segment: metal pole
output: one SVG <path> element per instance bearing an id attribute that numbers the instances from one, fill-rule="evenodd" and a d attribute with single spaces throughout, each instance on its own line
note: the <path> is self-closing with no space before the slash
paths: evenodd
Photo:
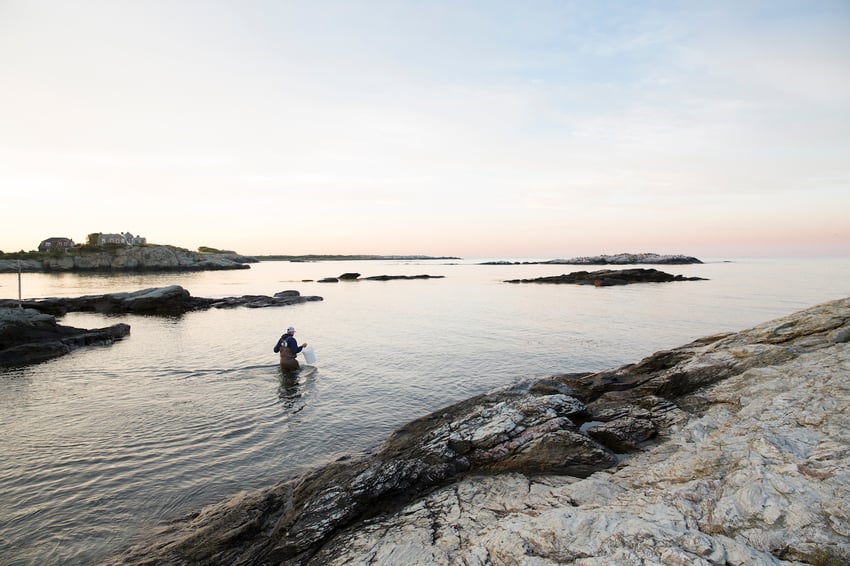
<path id="1" fill-rule="evenodd" d="M 19 308 L 23 309 L 22 308 L 22 304 L 21 283 L 21 262 L 19 258 L 18 263 L 18 284 L 19 304 Z"/>

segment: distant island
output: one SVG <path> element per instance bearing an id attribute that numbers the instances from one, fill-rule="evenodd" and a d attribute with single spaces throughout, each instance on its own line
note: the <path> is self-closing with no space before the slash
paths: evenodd
<path id="1" fill-rule="evenodd" d="M 193 271 L 249 269 L 249 264 L 259 261 L 254 257 L 203 247 L 196 252 L 174 246 L 149 244 L 137 245 L 125 245 L 87 246 L 48 251 L 7 253 L 0 255 L 0 273 L 20 272 L 66 272 Z"/>
<path id="2" fill-rule="evenodd" d="M 333 261 L 352 261 L 375 260 L 399 260 L 403 261 L 418 260 L 460 260 L 460 257 L 438 257 L 419 255 L 336 255 L 308 254 L 306 255 L 263 255 L 253 256 L 262 261 L 279 261 L 302 262 Z"/>
<path id="3" fill-rule="evenodd" d="M 463 258 L 455 256 L 340 254 L 271 255 L 245 256 L 232 251 L 201 246 L 196 252 L 176 246 L 149 244 L 138 245 L 111 244 L 103 245 L 84 245 L 44 251 L 5 253 L 0 252 L 0 273 L 23 272 L 98 272 L 155 271 L 192 271 L 250 269 L 248 264 L 263 261 L 310 262 L 333 261 L 457 261 Z M 569 259 L 556 259 L 536 261 L 487 261 L 478 265 L 524 265 L 541 264 L 596 265 L 660 264 L 665 265 L 698 264 L 704 263 L 695 257 L 680 255 L 665 255 L 653 253 L 586 256 Z"/>
<path id="4" fill-rule="evenodd" d="M 250 269 L 248 264 L 263 261 L 278 261 L 301 262 L 383 260 L 411 261 L 430 260 L 457 261 L 460 257 L 437 257 L 421 255 L 348 255 L 339 254 L 275 255 L 247 256 L 231 251 L 202 246 L 196 252 L 175 246 L 150 244 L 135 245 L 111 244 L 102 246 L 87 245 L 42 251 L 0 253 L 0 273 L 23 272 L 82 272 L 171 271 L 192 271 Z"/>
<path id="5" fill-rule="evenodd" d="M 699 277 L 686 277 L 682 275 L 674 275 L 654 269 L 640 268 L 633 268 L 629 269 L 605 269 L 591 272 L 581 271 L 556 276 L 542 277 L 530 279 L 516 279 L 505 281 L 507 283 L 536 283 L 559 284 L 593 285 L 597 287 L 617 286 L 638 283 L 659 283 L 685 281 L 700 281 L 706 279 Z"/>
<path id="6" fill-rule="evenodd" d="M 702 264 L 703 262 L 697 258 L 678 254 L 668 255 L 653 253 L 622 253 L 613 255 L 582 256 L 570 259 L 554 259 L 550 260 L 514 262 L 510 261 L 494 261 L 484 262 L 479 265 L 532 265 L 545 264 L 568 265 L 621 265 L 644 264 L 676 265 L 691 264 Z"/>

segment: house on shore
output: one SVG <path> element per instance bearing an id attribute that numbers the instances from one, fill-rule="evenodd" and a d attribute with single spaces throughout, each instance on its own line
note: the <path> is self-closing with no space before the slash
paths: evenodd
<path id="1" fill-rule="evenodd" d="M 74 242 L 70 238 L 62 237 L 52 237 L 44 240 L 40 243 L 37 249 L 41 252 L 54 251 L 66 251 L 75 246 Z"/>
<path id="2" fill-rule="evenodd" d="M 129 232 L 125 232 L 123 235 L 126 241 L 127 245 L 133 246 L 134 245 L 146 245 L 146 238 L 138 235 L 134 235 Z"/>
<path id="3" fill-rule="evenodd" d="M 118 245 L 123 245 L 130 246 L 146 244 L 146 238 L 127 232 L 124 233 L 93 233 L 88 235 L 87 240 L 88 245 L 93 246 Z"/>
<path id="4" fill-rule="evenodd" d="M 98 234 L 97 245 L 101 246 L 108 245 L 126 245 L 126 241 L 125 237 L 121 234 L 114 233 L 110 233 L 106 234 L 101 233 Z"/>

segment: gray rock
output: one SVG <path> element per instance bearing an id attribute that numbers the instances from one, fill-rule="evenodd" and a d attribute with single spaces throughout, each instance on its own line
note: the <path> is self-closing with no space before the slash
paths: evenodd
<path id="1" fill-rule="evenodd" d="M 283 306 L 322 300 L 320 296 L 302 296 L 296 291 L 291 290 L 277 293 L 272 297 L 261 295 L 249 295 L 216 299 L 208 298 L 192 297 L 188 291 L 178 284 L 164 287 L 145 289 L 133 292 L 125 292 L 69 298 L 51 298 L 23 301 L 23 305 L 28 308 L 57 316 L 63 315 L 69 312 L 95 312 L 109 314 L 120 314 L 133 313 L 137 314 L 178 315 L 188 312 L 213 308 L 231 308 L 241 306 L 252 308 Z M 18 301 L 0 300 L 0 307 L 14 307 Z"/>
<path id="2" fill-rule="evenodd" d="M 7 259 L 0 259 L 0 273 L 14 273 L 19 271 L 27 273 L 30 272 L 38 272 L 45 271 L 42 262 L 38 260 L 28 259 L 21 260 Z"/>
<path id="3" fill-rule="evenodd" d="M 21 366 L 36 363 L 66 354 L 78 347 L 95 344 L 109 344 L 129 334 L 130 327 L 125 324 L 117 324 L 108 328 L 89 330 L 57 325 L 55 317 L 71 312 L 95 312 L 107 314 L 147 314 L 173 316 L 192 311 L 213 308 L 232 308 L 240 306 L 248 308 L 259 308 L 290 305 L 323 299 L 317 296 L 301 296 L 298 291 L 290 290 L 276 293 L 274 297 L 259 295 L 213 299 L 192 297 L 187 290 L 177 284 L 165 287 L 145 289 L 133 292 L 125 292 L 69 298 L 52 298 L 22 301 L 24 308 L 18 308 L 18 300 L 0 300 L 0 366 Z"/>
<path id="4" fill-rule="evenodd" d="M 535 283 L 591 285 L 601 287 L 639 283 L 656 283 L 682 281 L 697 281 L 706 279 L 698 277 L 685 277 L 681 275 L 674 275 L 654 269 L 634 268 L 635 269 L 611 270 L 601 270 L 592 272 L 580 271 L 568 274 L 530 279 L 516 279 L 504 281 L 508 283 Z"/>
<path id="5" fill-rule="evenodd" d="M 93 345 L 108 345 L 128 335 L 131 328 L 125 324 L 117 324 L 106 328 L 87 330 L 57 324 L 54 317 L 32 309 L 0 308 L 0 367 L 23 366 L 41 362 L 64 355 L 78 348 Z"/>

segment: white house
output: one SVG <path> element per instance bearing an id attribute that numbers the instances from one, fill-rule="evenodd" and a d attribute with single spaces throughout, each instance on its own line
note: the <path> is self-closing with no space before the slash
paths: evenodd
<path id="1" fill-rule="evenodd" d="M 99 232 L 97 240 L 97 246 L 110 245 L 127 245 L 127 242 L 125 236 L 121 234 L 111 233 L 108 234 L 100 233 Z"/>
<path id="2" fill-rule="evenodd" d="M 135 236 L 129 232 L 122 233 L 98 233 L 97 238 L 96 245 L 100 246 L 107 245 L 125 245 L 129 246 L 146 244 L 146 238 L 136 235 Z"/>
<path id="3" fill-rule="evenodd" d="M 133 235 L 129 232 L 125 232 L 123 235 L 126 241 L 127 245 L 146 245 L 146 238 L 137 235 Z"/>

